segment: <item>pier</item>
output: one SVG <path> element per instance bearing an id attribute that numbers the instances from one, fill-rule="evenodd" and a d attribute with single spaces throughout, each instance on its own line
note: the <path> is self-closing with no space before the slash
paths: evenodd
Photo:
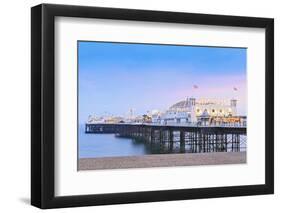
<path id="1" fill-rule="evenodd" d="M 89 134 L 93 133 L 106 134 L 115 134 L 116 137 L 123 137 L 135 139 L 137 141 L 142 142 L 151 147 L 156 147 L 160 149 L 160 153 L 172 153 L 177 152 L 182 153 L 189 152 L 193 153 L 210 152 L 240 152 L 241 145 L 246 145 L 246 126 L 192 126 L 168 125 L 146 124 L 119 124 L 102 123 L 98 124 L 85 124 L 85 133 Z"/>

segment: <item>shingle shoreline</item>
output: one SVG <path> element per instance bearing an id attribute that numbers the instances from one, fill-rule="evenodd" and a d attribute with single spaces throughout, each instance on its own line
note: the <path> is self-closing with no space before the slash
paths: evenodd
<path id="1" fill-rule="evenodd" d="M 82 158 L 78 160 L 78 170 L 90 170 L 113 169 L 138 168 L 162 167 L 185 166 L 211 165 L 230 164 L 239 164 L 246 163 L 246 152 L 215 152 L 211 153 L 196 153 L 174 154 L 159 154 L 139 156 L 117 157 L 90 158 Z"/>

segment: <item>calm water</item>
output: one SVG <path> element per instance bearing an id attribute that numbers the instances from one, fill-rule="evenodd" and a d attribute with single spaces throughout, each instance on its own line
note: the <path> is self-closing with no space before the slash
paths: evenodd
<path id="1" fill-rule="evenodd" d="M 134 139 L 120 137 L 116 137 L 115 134 L 84 134 L 84 126 L 80 126 L 79 131 L 79 158 L 83 158 L 106 157 L 129 156 L 134 156 L 150 154 L 171 153 L 175 153 L 180 152 L 180 148 L 179 144 L 175 144 L 173 151 L 164 149 L 166 147 L 161 147 L 157 144 L 153 145 L 149 145 L 141 141 L 138 141 Z"/>
<path id="2" fill-rule="evenodd" d="M 167 147 L 159 146 L 159 144 L 155 144 L 153 145 L 145 143 L 142 141 L 136 141 L 135 139 L 116 137 L 115 134 L 84 134 L 84 126 L 82 125 L 79 129 L 79 158 L 85 158 L 106 157 L 129 156 L 134 156 L 150 154 L 171 153 L 179 153 L 181 152 L 179 143 L 174 143 L 173 151 Z M 240 151 L 246 151 L 246 144 L 241 144 Z M 190 148 L 186 144 L 186 148 L 184 152 L 195 152 L 188 149 Z M 228 151 L 232 151 L 229 149 L 232 147 L 228 147 Z M 240 137 L 246 137 L 245 135 Z"/>
<path id="3" fill-rule="evenodd" d="M 144 144 L 140 143 L 135 143 L 132 139 L 115 137 L 115 134 L 85 134 L 83 126 L 79 128 L 79 158 L 102 157 L 110 157 L 123 156 L 142 155 L 147 154 Z"/>

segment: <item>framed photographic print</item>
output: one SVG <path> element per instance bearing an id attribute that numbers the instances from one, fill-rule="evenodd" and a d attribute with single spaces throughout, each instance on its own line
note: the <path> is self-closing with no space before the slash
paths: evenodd
<path id="1" fill-rule="evenodd" d="M 41 208 L 51 208 L 160 201 L 266 194 L 273 194 L 274 187 L 274 20 L 269 18 L 246 17 L 108 8 L 43 4 L 31 8 L 31 59 L 32 119 L 31 160 L 31 204 Z"/>

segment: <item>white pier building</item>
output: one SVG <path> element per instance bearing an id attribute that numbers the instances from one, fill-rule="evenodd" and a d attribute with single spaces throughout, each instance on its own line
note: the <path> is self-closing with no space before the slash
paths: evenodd
<path id="1" fill-rule="evenodd" d="M 157 123 L 165 125 L 170 124 L 186 124 L 215 125 L 220 125 L 229 123 L 234 124 L 236 123 L 240 125 L 246 125 L 246 117 L 237 116 L 237 100 L 233 99 L 228 101 L 224 100 L 204 99 L 186 98 L 186 100 L 181 101 L 173 105 L 167 110 L 163 113 L 156 113 L 152 115 L 152 123 Z"/>

